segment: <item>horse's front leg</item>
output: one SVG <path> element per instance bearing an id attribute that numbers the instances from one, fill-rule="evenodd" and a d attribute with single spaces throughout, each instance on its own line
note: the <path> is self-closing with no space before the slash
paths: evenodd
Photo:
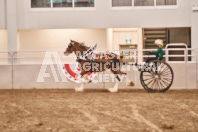
<path id="1" fill-rule="evenodd" d="M 118 87 L 121 80 L 121 78 L 119 76 L 118 71 L 111 70 L 115 76 L 116 78 L 117 79 L 115 84 L 114 87 L 110 88 L 108 88 L 106 89 L 110 92 L 114 92 L 112 93 L 117 92 L 118 92 Z"/>
<path id="2" fill-rule="evenodd" d="M 80 79 L 81 83 L 80 87 L 75 88 L 75 91 L 78 92 L 83 92 L 84 91 L 84 87 L 85 83 L 89 83 L 90 81 L 88 78 L 86 73 L 89 71 L 82 70 L 80 74 Z"/>
<path id="3" fill-rule="evenodd" d="M 84 74 L 85 76 L 87 72 L 83 70 L 82 70 L 80 74 L 81 75 L 80 78 L 81 82 L 80 87 L 76 87 L 75 90 L 77 92 L 83 92 L 84 90 L 84 86 L 86 82 L 85 83 L 83 77 L 84 79 Z"/>
<path id="4" fill-rule="evenodd" d="M 81 76 L 81 82 L 84 83 L 90 83 L 90 80 L 88 78 L 86 73 L 88 72 L 83 70 L 82 70 L 80 74 Z"/>

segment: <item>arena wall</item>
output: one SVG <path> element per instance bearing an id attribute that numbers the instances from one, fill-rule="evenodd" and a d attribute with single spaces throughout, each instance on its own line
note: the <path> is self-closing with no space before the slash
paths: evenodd
<path id="1" fill-rule="evenodd" d="M 114 45 L 112 40 L 109 36 L 113 35 L 112 28 L 133 28 L 156 27 L 191 27 L 192 35 L 192 48 L 197 49 L 198 47 L 198 36 L 197 38 L 198 30 L 198 11 L 192 11 L 192 4 L 197 4 L 190 0 L 178 0 L 178 7 L 170 8 L 160 8 L 156 9 L 152 8 L 132 9 L 119 9 L 111 8 L 111 4 L 110 0 L 104 0 L 96 1 L 96 7 L 92 9 L 74 9 L 70 10 L 62 9 L 48 9 L 50 10 L 34 9 L 30 9 L 30 0 L 0 0 L 0 30 L 0 42 L 0 50 L 2 51 L 6 50 L 11 51 L 36 50 L 64 50 L 70 38 L 81 41 L 84 41 L 86 44 L 91 45 L 98 43 L 98 50 L 105 50 L 114 49 Z M 68 83 L 62 82 L 54 82 L 53 76 L 46 78 L 46 83 L 37 83 L 36 80 L 41 66 L 30 59 L 24 60 L 24 59 L 12 66 L 9 62 L 9 66 L 7 63 L 0 65 L 0 77 L 3 78 L 0 82 L 0 88 L 73 88 L 77 86 L 75 83 L 69 82 Z M 196 88 L 197 70 L 196 64 L 192 63 L 171 63 L 175 74 L 175 79 L 172 88 Z M 136 84 L 135 88 L 140 88 L 141 86 L 139 79 L 139 72 L 132 71 L 129 74 Z M 86 87 L 94 88 L 109 87 L 113 86 L 113 83 L 99 83 L 97 84 L 88 84 Z M 17 53 L 15 57 L 21 57 Z M 71 62 L 71 58 L 66 61 L 67 62 Z M 119 86 L 126 88 L 124 84 Z"/>
<path id="2" fill-rule="evenodd" d="M 12 77 L 12 66 L 10 65 L 0 65 L 0 79 L 1 77 L 0 85 L 0 89 L 12 89 L 13 88 L 12 83 L 13 83 L 12 80 L 13 82 Z"/>
<path id="3" fill-rule="evenodd" d="M 44 77 L 44 82 L 38 82 L 38 78 L 39 74 L 41 71 L 41 64 L 26 64 L 22 65 L 14 65 L 13 68 L 13 74 L 12 73 L 12 66 L 10 65 L 4 66 L 6 65 L 0 65 L 0 76 L 4 80 L 0 81 L 0 89 L 8 89 L 14 87 L 12 88 L 17 89 L 24 88 L 22 89 L 43 88 L 41 89 L 53 88 L 57 89 L 58 88 L 74 88 L 80 85 L 78 84 L 77 84 L 66 79 L 66 78 L 63 73 L 64 72 L 59 72 L 57 65 L 54 65 L 56 75 L 53 74 L 51 69 L 49 65 L 48 64 L 47 69 L 45 72 L 50 74 L 50 77 Z M 196 81 L 197 77 L 196 72 L 196 64 L 194 63 L 190 63 L 186 64 L 182 63 L 171 63 L 170 65 L 172 66 L 174 73 L 174 81 L 172 86 L 171 89 L 193 89 L 197 88 L 196 85 Z M 128 77 L 131 79 L 135 82 L 135 86 L 134 87 L 130 87 L 126 86 L 124 80 L 119 86 L 119 88 L 142 88 L 140 81 L 140 72 L 138 71 L 130 70 L 132 71 L 127 71 Z M 107 82 L 102 81 L 104 82 L 86 84 L 85 87 L 88 88 L 96 88 L 94 89 L 102 88 L 106 88 L 113 87 L 114 83 L 109 79 L 111 81 Z M 102 74 L 109 73 L 110 73 L 110 71 L 106 71 L 97 76 L 95 80 L 97 80 L 98 76 L 102 76 Z M 58 81 L 55 81 L 56 76 L 58 79 Z M 12 76 L 13 76 L 13 80 L 12 81 Z"/>

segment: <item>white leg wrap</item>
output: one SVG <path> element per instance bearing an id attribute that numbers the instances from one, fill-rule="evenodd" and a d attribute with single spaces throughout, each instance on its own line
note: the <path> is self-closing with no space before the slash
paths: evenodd
<path id="1" fill-rule="evenodd" d="M 113 88 L 108 88 L 107 90 L 110 92 L 118 92 L 119 81 L 116 81 L 116 83 Z"/>
<path id="2" fill-rule="evenodd" d="M 134 86 L 134 82 L 133 81 L 128 79 L 127 74 L 126 76 L 126 85 L 129 86 Z"/>
<path id="3" fill-rule="evenodd" d="M 76 88 L 75 87 L 75 92 L 83 92 L 84 90 L 84 83 L 81 82 L 81 86 Z"/>

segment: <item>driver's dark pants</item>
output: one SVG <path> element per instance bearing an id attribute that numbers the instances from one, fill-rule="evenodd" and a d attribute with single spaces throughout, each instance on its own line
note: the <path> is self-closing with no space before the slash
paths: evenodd
<path id="1" fill-rule="evenodd" d="M 162 57 L 153 57 L 151 58 L 147 58 L 145 62 L 147 63 L 154 60 L 162 60 L 164 58 Z"/>

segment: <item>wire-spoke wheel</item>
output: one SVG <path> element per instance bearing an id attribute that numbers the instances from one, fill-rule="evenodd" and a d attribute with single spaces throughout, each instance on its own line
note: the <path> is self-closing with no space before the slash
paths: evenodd
<path id="1" fill-rule="evenodd" d="M 154 61 L 150 61 L 148 64 L 148 66 L 145 71 L 141 71 L 140 78 L 141 83 L 145 90 L 147 90 L 149 92 L 166 92 L 171 86 L 173 82 L 174 76 L 174 75 L 173 71 L 170 65 L 163 61 L 155 60 Z"/>

